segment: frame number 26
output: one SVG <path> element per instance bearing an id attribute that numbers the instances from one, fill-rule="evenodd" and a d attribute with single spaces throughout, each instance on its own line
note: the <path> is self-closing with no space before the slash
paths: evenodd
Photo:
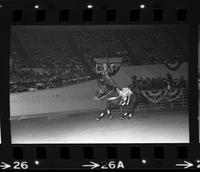
<path id="1" fill-rule="evenodd" d="M 16 161 L 14 162 L 13 163 L 13 169 L 23 169 L 21 170 L 28 169 L 29 168 L 28 163 L 29 162 L 24 161 L 22 162 Z"/>

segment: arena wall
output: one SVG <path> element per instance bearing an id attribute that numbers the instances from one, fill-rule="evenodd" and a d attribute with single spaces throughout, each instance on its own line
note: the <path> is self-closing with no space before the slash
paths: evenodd
<path id="1" fill-rule="evenodd" d="M 27 116 L 58 112 L 68 112 L 70 113 L 79 111 L 80 112 L 94 110 L 98 110 L 104 108 L 104 102 L 100 101 L 94 100 L 94 94 L 98 87 L 96 80 L 90 81 L 65 87 L 36 91 L 20 93 L 14 93 L 10 94 L 10 117 Z M 181 65 L 177 71 L 171 71 L 163 65 L 132 66 L 122 67 L 121 68 L 114 78 L 117 83 L 122 87 L 129 85 L 132 81 L 131 76 L 134 74 L 140 77 L 154 77 L 160 75 L 158 74 L 165 75 L 168 71 L 172 74 L 174 78 L 179 78 L 183 75 L 187 80 L 188 76 L 187 63 Z"/>
<path id="2" fill-rule="evenodd" d="M 130 84 L 132 80 L 131 77 L 134 75 L 138 76 L 139 78 L 141 77 L 145 78 L 149 77 L 150 78 L 159 76 L 161 73 L 161 76 L 165 76 L 168 71 L 173 77 L 174 78 L 179 78 L 183 75 L 184 79 L 188 80 L 188 64 L 186 63 L 182 63 L 178 70 L 174 71 L 173 71 L 169 69 L 164 65 L 159 65 L 161 64 L 155 65 L 151 65 L 135 66 L 131 66 L 121 67 L 118 73 L 114 76 L 114 80 L 122 87 L 126 86 Z"/>
<path id="3" fill-rule="evenodd" d="M 10 94 L 10 113 L 11 117 L 16 116 L 30 115 L 47 113 L 60 112 L 73 112 L 97 109 L 100 109 L 104 107 L 104 103 L 101 101 L 94 100 L 94 94 L 98 87 L 97 83 L 94 79 L 93 81 L 91 81 L 79 84 L 72 85 L 67 87 L 57 88 L 47 90 L 43 90 L 30 92 L 18 93 Z"/>

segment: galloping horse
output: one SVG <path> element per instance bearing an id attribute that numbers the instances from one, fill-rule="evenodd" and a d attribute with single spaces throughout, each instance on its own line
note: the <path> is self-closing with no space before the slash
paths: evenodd
<path id="1" fill-rule="evenodd" d="M 96 99 L 99 99 L 107 102 L 106 103 L 105 109 L 100 115 L 97 119 L 98 120 L 102 119 L 106 114 L 110 116 L 109 117 L 111 120 L 113 117 L 111 113 L 111 109 L 112 110 L 120 109 L 122 114 L 121 119 L 126 118 L 130 119 L 133 115 L 137 106 L 140 102 L 147 104 L 149 104 L 149 102 L 143 95 L 140 91 L 136 90 L 130 86 L 122 88 L 122 90 L 121 90 L 118 88 L 108 84 L 105 80 L 101 80 L 99 85 L 100 87 L 100 89 L 95 93 Z M 126 97 L 126 99 L 125 99 L 121 96 L 125 91 L 127 92 Z"/>

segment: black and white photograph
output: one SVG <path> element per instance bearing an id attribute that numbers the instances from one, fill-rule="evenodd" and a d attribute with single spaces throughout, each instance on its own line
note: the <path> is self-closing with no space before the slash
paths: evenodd
<path id="1" fill-rule="evenodd" d="M 184 25 L 96 25 L 86 26 L 78 25 L 74 26 L 42 25 L 16 25 L 11 27 L 9 80 L 10 92 L 10 115 L 12 144 L 58 144 L 62 143 L 75 144 L 144 143 L 189 143 L 188 77 L 188 27 Z"/>

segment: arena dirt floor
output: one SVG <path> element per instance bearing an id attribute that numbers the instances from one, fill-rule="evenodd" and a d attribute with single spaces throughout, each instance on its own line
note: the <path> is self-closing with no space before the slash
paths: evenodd
<path id="1" fill-rule="evenodd" d="M 136 112 L 134 117 L 131 119 L 121 119 L 119 111 L 113 113 L 114 118 L 112 120 L 106 117 L 99 121 L 95 120 L 101 112 L 93 112 L 78 114 L 69 115 L 67 114 L 61 114 L 63 115 L 56 114 L 50 117 L 30 118 L 31 119 L 11 120 L 12 143 L 26 143 L 24 144 L 44 143 L 48 144 L 55 143 L 189 143 L 189 132 L 188 111 L 177 111 L 150 111 L 152 112 L 142 111 Z"/>

